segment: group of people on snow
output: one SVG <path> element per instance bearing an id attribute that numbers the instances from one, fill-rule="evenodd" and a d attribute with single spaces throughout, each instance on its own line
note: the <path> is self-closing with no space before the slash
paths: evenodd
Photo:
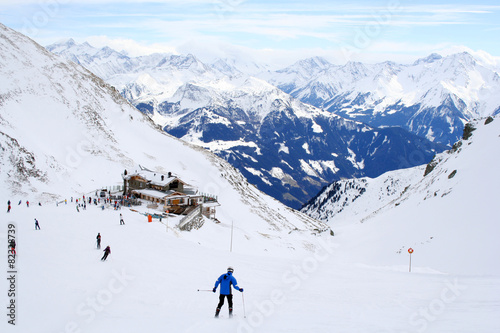
<path id="1" fill-rule="evenodd" d="M 103 251 L 104 253 L 103 258 L 102 256 L 101 261 L 105 261 L 111 252 L 109 244 Z M 101 235 L 99 232 L 96 237 L 97 250 L 101 248 Z M 123 216 L 120 212 L 120 225 L 125 225 L 123 217 Z"/>
<path id="2" fill-rule="evenodd" d="M 104 251 L 103 258 L 102 256 L 101 261 L 105 261 L 111 252 L 109 244 L 104 250 L 103 253 Z M 96 237 L 97 249 L 100 249 L 101 247 L 101 236 L 99 232 Z"/>
<path id="3" fill-rule="evenodd" d="M 8 200 L 7 205 L 7 213 L 10 213 L 12 208 L 11 202 L 12 201 Z M 26 204 L 29 209 L 29 201 L 26 201 Z M 21 199 L 18 204 L 19 205 L 21 205 L 22 201 Z M 39 202 L 38 205 L 41 206 L 42 206 L 41 202 Z"/>

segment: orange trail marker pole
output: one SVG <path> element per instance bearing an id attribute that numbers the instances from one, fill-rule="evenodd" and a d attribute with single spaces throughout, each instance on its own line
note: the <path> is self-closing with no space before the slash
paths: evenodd
<path id="1" fill-rule="evenodd" d="M 409 272 L 411 272 L 411 256 L 413 252 L 413 250 L 414 249 L 410 248 L 408 250 L 409 255 L 410 253 L 409 266 Z"/>

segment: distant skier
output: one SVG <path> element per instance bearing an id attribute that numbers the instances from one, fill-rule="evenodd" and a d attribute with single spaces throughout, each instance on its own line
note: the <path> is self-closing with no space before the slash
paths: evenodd
<path id="1" fill-rule="evenodd" d="M 101 236 L 99 232 L 96 238 L 97 244 L 97 249 L 100 249 L 101 248 L 100 243 L 101 245 Z"/>
<path id="2" fill-rule="evenodd" d="M 102 256 L 101 261 L 105 261 L 110 253 L 111 253 L 110 247 L 109 245 L 105 248 L 103 258 Z"/>
<path id="3" fill-rule="evenodd" d="M 15 256 L 16 256 L 16 252 L 15 247 L 16 247 L 16 243 L 14 239 L 11 239 L 9 243 L 10 253 L 14 255 Z"/>
<path id="4" fill-rule="evenodd" d="M 9 203 L 8 206 L 7 212 L 9 213 L 11 209 L 11 205 Z"/>
<path id="5" fill-rule="evenodd" d="M 243 293 L 243 288 L 238 287 L 236 279 L 233 275 L 234 270 L 231 266 L 227 268 L 227 273 L 221 275 L 217 280 L 213 289 L 214 294 L 215 293 L 220 283 L 220 291 L 219 302 L 216 309 L 215 318 L 218 318 L 220 310 L 224 303 L 224 298 L 227 297 L 229 309 L 229 316 L 232 317 L 233 306 L 232 297 L 232 293 L 231 284 L 237 290 Z"/>
<path id="6" fill-rule="evenodd" d="M 122 214 L 120 212 L 120 225 L 125 225 Z"/>
<path id="7" fill-rule="evenodd" d="M 35 219 L 35 230 L 40 230 L 40 227 L 37 219 L 35 217 L 34 221 Z"/>
<path id="8" fill-rule="evenodd" d="M 26 201 L 26 204 L 28 208 L 29 206 L 29 201 Z"/>

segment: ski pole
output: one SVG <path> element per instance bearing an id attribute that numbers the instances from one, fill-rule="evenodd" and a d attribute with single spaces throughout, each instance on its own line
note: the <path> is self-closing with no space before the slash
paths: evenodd
<path id="1" fill-rule="evenodd" d="M 243 292 L 241 293 L 242 295 L 243 308 L 244 314 L 244 318 L 246 318 L 245 304 L 244 300 L 244 296 Z"/>
<path id="2" fill-rule="evenodd" d="M 207 290 L 199 289 L 196 291 L 202 291 L 211 292 L 214 290 Z"/>

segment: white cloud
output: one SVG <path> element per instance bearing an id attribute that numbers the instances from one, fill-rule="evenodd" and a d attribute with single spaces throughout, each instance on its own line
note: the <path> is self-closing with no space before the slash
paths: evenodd
<path id="1" fill-rule="evenodd" d="M 58 4 L 62 5 L 73 4 L 82 4 L 86 5 L 91 4 L 121 4 L 134 3 L 138 4 L 147 3 L 170 3 L 177 4 L 180 2 L 177 0 L 146 0 L 148 1 L 140 0 L 16 0 L 14 5 L 37 4 L 44 7 L 44 4 L 49 4 L 53 5 Z M 210 4 L 214 2 L 214 0 L 181 0 L 187 4 L 193 3 Z M 14 2 L 11 0 L 0 0 L 0 5 L 8 4 L 12 4 Z"/>
<path id="2" fill-rule="evenodd" d="M 193 39 L 176 44 L 166 43 L 159 43 L 147 44 L 128 39 L 112 39 L 105 36 L 91 36 L 85 39 L 93 46 L 99 48 L 108 46 L 118 51 L 125 50 L 129 56 L 140 56 L 154 53 L 193 54 L 205 63 L 210 63 L 219 58 L 226 59 L 231 59 L 246 63 L 255 63 L 268 66 L 269 69 L 281 69 L 301 59 L 317 56 L 323 57 L 334 64 L 342 65 L 349 61 L 357 61 L 367 63 L 377 63 L 387 61 L 392 61 L 404 64 L 409 64 L 420 58 L 425 57 L 432 53 L 437 53 L 443 56 L 463 52 L 469 52 L 485 64 L 495 67 L 500 67 L 500 57 L 493 56 L 482 50 L 473 50 L 466 46 L 447 43 L 432 44 L 428 43 L 375 41 L 368 47 L 352 54 L 348 58 L 340 46 L 328 48 L 299 48 L 291 50 L 274 48 L 267 48 L 257 49 L 233 44 L 214 38 L 208 37 L 203 40 Z"/>
<path id="3" fill-rule="evenodd" d="M 133 57 L 151 54 L 154 53 L 178 53 L 176 49 L 172 46 L 168 44 L 156 43 L 151 44 L 141 43 L 134 40 L 128 39 L 112 39 L 106 36 L 89 36 L 86 40 L 90 44 L 95 47 L 100 48 L 107 46 L 115 50 L 120 51 L 125 51 L 128 55 Z"/>

